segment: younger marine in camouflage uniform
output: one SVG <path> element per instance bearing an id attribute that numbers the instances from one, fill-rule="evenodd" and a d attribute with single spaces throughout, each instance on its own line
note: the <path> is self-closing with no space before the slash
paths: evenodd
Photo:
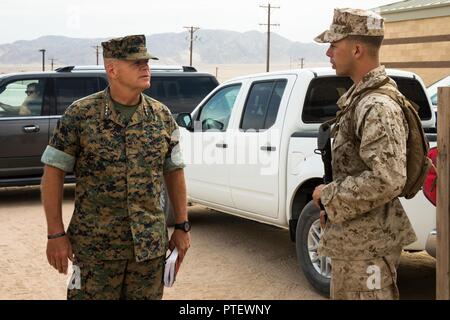
<path id="1" fill-rule="evenodd" d="M 342 114 L 335 126 L 332 152 L 333 182 L 327 185 L 318 186 L 314 192 L 313 198 L 317 205 L 320 200 L 325 207 L 327 220 L 319 247 L 319 255 L 331 257 L 332 262 L 331 297 L 335 299 L 398 299 L 399 295 L 396 283 L 396 271 L 402 248 L 415 241 L 416 237 L 408 218 L 398 198 L 406 182 L 406 144 L 408 133 L 408 126 L 401 107 L 388 96 L 370 91 L 381 84 L 383 89 L 398 90 L 394 81 L 387 78 L 384 67 L 380 66 L 378 53 L 384 34 L 382 17 L 372 12 L 354 9 L 336 9 L 330 30 L 324 32 L 315 39 L 319 43 L 332 43 L 327 53 L 337 74 L 350 76 L 355 83 L 337 102 Z M 364 97 L 359 100 L 358 95 L 367 90 Z M 325 213 L 321 212 L 322 219 Z"/>
<path id="2" fill-rule="evenodd" d="M 74 102 L 66 111 L 58 124 L 42 159 L 46 166 L 43 182 L 43 197 L 49 228 L 49 234 L 61 233 L 62 237 L 50 236 L 47 253 L 50 263 L 61 271 L 66 272 L 67 258 L 74 260 L 74 274 L 68 288 L 68 299 L 161 299 L 163 291 L 163 272 L 168 239 L 164 213 L 160 205 L 161 184 L 165 178 L 171 199 L 178 214 L 176 218 L 178 222 L 187 220 L 186 195 L 183 172 L 183 164 L 177 147 L 176 124 L 167 107 L 141 93 L 150 83 L 148 59 L 154 57 L 149 54 L 145 46 L 145 37 L 140 35 L 115 39 L 102 43 L 106 69 L 111 86 L 103 91 Z M 51 201 L 51 197 L 56 197 L 60 203 L 60 195 L 51 193 L 52 178 L 73 170 L 76 176 L 75 208 L 66 237 L 63 233 L 62 221 L 52 222 L 58 217 L 54 211 L 60 211 L 60 204 Z M 177 229 L 172 236 L 171 247 L 177 246 L 183 257 L 189 245 L 189 234 Z M 58 180 L 58 188 L 62 188 L 62 181 Z"/>

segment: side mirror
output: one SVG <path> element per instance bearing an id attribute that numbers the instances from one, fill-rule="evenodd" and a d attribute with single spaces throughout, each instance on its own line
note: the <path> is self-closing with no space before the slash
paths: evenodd
<path id="1" fill-rule="evenodd" d="M 183 127 L 191 131 L 193 123 L 190 113 L 179 113 L 176 118 L 176 120 L 177 124 L 181 127 Z"/>

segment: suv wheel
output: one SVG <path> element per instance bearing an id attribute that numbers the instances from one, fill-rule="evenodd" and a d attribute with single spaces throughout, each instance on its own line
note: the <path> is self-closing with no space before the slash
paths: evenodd
<path id="1" fill-rule="evenodd" d="M 322 231 L 320 225 L 319 214 L 320 216 L 320 210 L 310 201 L 304 208 L 301 213 L 297 224 L 296 233 L 296 246 L 297 258 L 301 268 L 305 276 L 312 286 L 324 295 L 329 296 L 330 292 L 331 266 L 331 259 L 327 257 L 322 257 L 318 256 L 317 251 Z"/>

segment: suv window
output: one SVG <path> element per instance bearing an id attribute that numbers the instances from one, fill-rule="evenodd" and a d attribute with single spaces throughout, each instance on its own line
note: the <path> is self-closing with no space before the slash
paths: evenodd
<path id="1" fill-rule="evenodd" d="M 0 117 L 12 117 L 35 116 L 39 116 L 43 114 L 43 94 L 45 87 L 46 79 L 31 79 L 23 80 L 24 79 L 10 82 L 0 88 Z"/>
<path id="2" fill-rule="evenodd" d="M 201 101 L 208 94 L 218 85 L 217 81 L 214 78 L 206 76 L 190 76 L 178 77 L 174 76 L 166 77 L 152 75 L 151 83 L 151 87 L 144 92 L 144 93 L 157 100 L 163 103 L 170 109 L 173 114 L 177 114 L 183 112 L 191 112 Z"/>
<path id="3" fill-rule="evenodd" d="M 206 103 L 203 107 L 197 120 L 200 121 L 202 126 L 202 131 L 213 129 L 221 131 L 226 131 L 228 124 L 234 104 L 241 87 L 241 84 L 235 84 L 223 88 L 216 92 Z"/>
<path id="4" fill-rule="evenodd" d="M 287 80 L 275 80 L 273 81 L 267 81 L 254 83 L 251 87 L 244 108 L 240 129 L 245 130 L 253 129 L 254 130 L 269 129 L 275 122 L 280 104 L 287 82 Z"/>
<path id="5" fill-rule="evenodd" d="M 72 77 L 70 78 L 55 78 L 55 88 L 57 108 L 57 114 L 59 115 L 63 114 L 67 107 L 77 100 L 84 97 L 94 93 L 100 91 L 99 86 L 99 78 L 95 77 Z"/>
<path id="6" fill-rule="evenodd" d="M 336 102 L 353 84 L 350 78 L 346 77 L 339 77 L 322 77 L 313 79 L 310 84 L 307 92 L 303 109 L 302 119 L 304 123 L 320 123 L 334 118 L 338 109 Z M 431 119 L 431 110 L 428 103 L 426 94 L 418 81 L 414 79 L 393 76 L 392 79 L 396 82 L 401 93 L 406 97 L 420 106 L 419 115 L 422 120 L 427 120 Z"/>

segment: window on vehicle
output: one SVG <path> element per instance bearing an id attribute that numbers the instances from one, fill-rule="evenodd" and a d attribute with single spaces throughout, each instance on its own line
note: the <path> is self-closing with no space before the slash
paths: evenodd
<path id="1" fill-rule="evenodd" d="M 427 90 L 427 94 L 430 96 L 432 104 L 435 106 L 437 106 L 438 102 L 438 92 L 437 92 L 439 87 L 446 87 L 450 86 L 450 75 L 449 75 L 435 82 L 429 86 L 428 86 Z"/>
<path id="2" fill-rule="evenodd" d="M 391 77 L 397 84 L 399 90 L 405 97 L 414 102 L 419 106 L 419 115 L 422 120 L 428 120 L 432 118 L 432 113 L 428 101 L 427 96 L 420 83 L 420 82 L 415 79 L 400 77 Z"/>
<path id="3" fill-rule="evenodd" d="M 431 96 L 431 101 L 433 105 L 437 106 L 438 102 L 438 96 L 439 95 L 435 94 Z"/>
<path id="4" fill-rule="evenodd" d="M 344 77 L 330 76 L 332 77 L 322 77 L 313 79 L 311 82 L 307 92 L 303 109 L 302 119 L 304 123 L 320 123 L 334 118 L 338 110 L 337 103 L 339 99 L 353 84 L 350 78 Z M 391 78 L 397 83 L 400 92 L 406 97 L 420 106 L 419 115 L 422 120 L 426 120 L 431 119 L 431 110 L 427 100 L 427 97 L 422 87 L 418 81 L 414 79 L 395 76 Z"/>
<path id="5" fill-rule="evenodd" d="M 237 85 L 232 85 L 222 88 L 211 97 L 202 108 L 202 109 L 197 120 L 201 123 L 202 127 L 202 131 L 204 131 L 212 129 L 221 131 L 225 131 L 227 129 L 232 110 L 234 106 L 236 99 L 241 87 L 241 84 L 235 84 Z"/>
<path id="6" fill-rule="evenodd" d="M 99 82 L 99 91 L 101 91 L 105 89 L 108 85 L 108 82 L 103 78 L 98 78 Z"/>
<path id="7" fill-rule="evenodd" d="M 28 79 L 26 80 L 17 80 L 8 83 L 0 89 L 0 117 L 16 117 L 35 116 L 39 116 L 43 114 L 43 99 L 46 79 Z"/>
<path id="8" fill-rule="evenodd" d="M 322 77 L 313 79 L 308 88 L 303 109 L 302 119 L 304 123 L 321 123 L 335 117 L 337 110 L 338 112 L 337 102 L 342 95 L 351 87 L 352 83 L 351 79 L 346 77 L 338 77 L 333 76 L 329 77 Z"/>
<path id="9" fill-rule="evenodd" d="M 212 77 L 204 76 L 185 76 L 181 77 L 169 76 L 165 77 L 157 76 L 152 76 L 151 83 L 151 87 L 144 92 L 144 93 L 166 105 L 171 110 L 172 114 L 177 114 L 183 112 L 191 112 L 201 101 L 208 94 L 218 85 L 217 81 Z"/>
<path id="10" fill-rule="evenodd" d="M 77 100 L 99 91 L 99 78 L 95 77 L 73 77 L 71 78 L 55 78 L 55 86 L 57 109 L 57 114 L 63 114 L 67 107 Z"/>
<path id="11" fill-rule="evenodd" d="M 251 87 L 246 103 L 244 107 L 243 116 L 241 122 L 240 129 L 245 130 L 261 130 L 270 128 L 275 122 L 280 104 L 287 82 L 286 80 L 275 80 L 271 81 L 267 81 L 254 83 Z"/>

